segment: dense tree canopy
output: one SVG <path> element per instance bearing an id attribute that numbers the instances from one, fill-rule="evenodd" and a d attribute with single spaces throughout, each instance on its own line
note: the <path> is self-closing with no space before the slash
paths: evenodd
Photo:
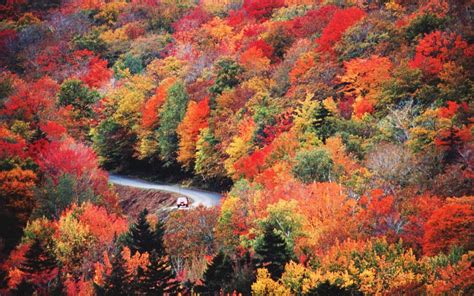
<path id="1" fill-rule="evenodd" d="M 0 0 L 0 225 L 0 295 L 74 295 L 187 294 L 322 295 L 473 295 L 473 175 L 473 145 L 474 49 L 472 29 L 472 4 L 468 1 L 436 0 L 414 1 L 194 0 L 85 0 L 58 1 Z M 144 211 L 133 222 L 116 188 L 108 183 L 108 171 L 207 188 L 223 194 L 218 207 L 193 206 L 185 211 L 166 206 L 149 213 Z M 145 192 L 138 190 L 134 200 L 138 206 Z"/>

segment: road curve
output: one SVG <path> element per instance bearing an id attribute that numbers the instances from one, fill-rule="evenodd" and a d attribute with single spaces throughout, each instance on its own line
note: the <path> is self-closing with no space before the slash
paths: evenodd
<path id="1" fill-rule="evenodd" d="M 109 174 L 109 183 L 125 186 L 146 189 L 156 190 L 175 193 L 189 197 L 193 200 L 193 206 L 202 205 L 209 207 L 215 206 L 220 204 L 220 199 L 222 198 L 222 194 L 196 189 L 185 188 L 178 185 L 165 185 L 157 184 L 143 180 L 114 174 Z"/>

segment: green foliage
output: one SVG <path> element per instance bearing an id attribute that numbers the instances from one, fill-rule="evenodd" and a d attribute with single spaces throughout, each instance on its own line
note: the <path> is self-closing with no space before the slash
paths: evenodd
<path id="1" fill-rule="evenodd" d="M 433 103 L 433 98 L 438 97 L 437 91 L 435 87 L 423 81 L 422 73 L 419 69 L 411 68 L 406 65 L 402 65 L 393 72 L 393 78 L 386 82 L 383 86 L 382 94 L 379 103 L 379 105 L 387 107 L 392 106 L 400 106 L 412 101 L 414 102 L 415 106 L 427 106 Z"/>
<path id="2" fill-rule="evenodd" d="M 7 76 L 0 76 L 0 107 L 4 106 L 3 105 L 3 101 L 13 92 L 13 82 L 11 78 Z"/>
<path id="3" fill-rule="evenodd" d="M 29 283 L 33 285 L 37 289 L 43 290 L 49 288 L 49 285 L 54 279 L 57 266 L 57 262 L 56 260 L 47 249 L 44 243 L 39 238 L 34 239 L 25 255 L 25 261 L 21 264 L 20 269 L 25 275 L 25 277 Z"/>
<path id="4" fill-rule="evenodd" d="M 137 251 L 142 254 L 146 252 L 150 254 L 153 252 L 160 255 L 164 255 L 163 236 L 164 231 L 162 223 L 158 223 L 155 231 L 152 231 L 150 224 L 147 220 L 148 210 L 145 208 L 140 214 L 135 223 L 131 225 L 126 237 L 126 245 L 130 248 L 132 255 Z"/>
<path id="5" fill-rule="evenodd" d="M 348 61 L 354 58 L 363 57 L 368 57 L 378 51 L 382 50 L 386 51 L 391 50 L 399 46 L 399 39 L 398 41 L 396 30 L 391 22 L 369 19 L 367 19 L 348 29 L 344 34 L 340 42 L 336 45 L 336 49 L 339 53 L 340 60 Z"/>
<path id="6" fill-rule="evenodd" d="M 127 70 L 133 75 L 142 73 L 143 69 L 144 69 L 142 59 L 138 56 L 132 55 L 131 53 L 127 53 L 119 58 L 115 63 L 113 67 L 115 75 L 115 77 L 119 79 L 124 77 L 123 76 L 122 72 Z"/>
<path id="7" fill-rule="evenodd" d="M 129 283 L 129 276 L 125 268 L 125 261 L 123 257 L 119 251 L 114 256 L 112 260 L 112 270 L 110 275 L 105 278 L 104 284 L 99 294 L 102 294 L 106 296 L 122 296 L 131 295 L 131 291 Z"/>
<path id="8" fill-rule="evenodd" d="M 410 24 L 406 30 L 406 37 L 409 41 L 413 41 L 416 37 L 424 35 L 430 33 L 435 30 L 443 28 L 446 21 L 445 19 L 437 17 L 436 15 L 429 13 L 421 15 L 414 19 Z"/>
<path id="9" fill-rule="evenodd" d="M 255 251 L 257 256 L 257 267 L 266 267 L 274 280 L 280 278 L 284 270 L 285 264 L 289 262 L 294 256 L 290 251 L 284 238 L 279 234 L 275 230 L 271 225 L 267 225 L 264 231 L 262 238 L 260 239 L 255 247 Z"/>
<path id="10" fill-rule="evenodd" d="M 217 255 L 215 255 L 211 262 L 208 266 L 203 276 L 204 288 L 205 292 L 212 294 L 214 292 L 222 290 L 225 293 L 230 293 L 231 291 L 228 287 L 232 279 L 233 269 L 232 263 L 229 257 L 225 255 L 221 250 Z"/>
<path id="11" fill-rule="evenodd" d="M 89 50 L 94 52 L 98 54 L 105 52 L 106 48 L 106 44 L 100 37 L 100 32 L 97 30 L 91 30 L 91 31 L 82 35 L 77 35 L 72 39 L 75 49 L 80 50 Z"/>
<path id="12" fill-rule="evenodd" d="M 201 130 L 199 138 L 196 144 L 196 157 L 194 171 L 205 179 L 209 178 L 211 179 L 223 177 L 225 176 L 225 170 L 223 164 L 223 158 L 220 152 L 217 148 L 218 141 L 212 132 L 209 128 L 204 128 L 206 129 Z"/>
<path id="13" fill-rule="evenodd" d="M 174 295 L 177 293 L 178 283 L 174 278 L 174 276 L 171 270 L 171 267 L 166 257 L 161 257 L 154 252 L 150 255 L 150 262 L 147 269 L 144 273 L 144 277 L 143 281 L 139 285 L 138 290 L 146 295 Z"/>
<path id="14" fill-rule="evenodd" d="M 99 124 L 99 126 L 92 132 L 94 149 L 99 156 L 99 161 L 105 168 L 110 169 L 122 170 L 126 168 L 130 165 L 134 151 L 134 147 L 136 140 L 136 135 L 126 128 L 120 125 L 111 118 L 107 118 Z"/>
<path id="15" fill-rule="evenodd" d="M 140 38 L 134 41 L 131 46 L 130 53 L 137 58 L 141 60 L 143 65 L 147 65 L 153 60 L 162 57 L 163 50 L 165 50 L 167 45 L 169 45 L 173 40 L 171 34 L 162 34 L 156 35 L 147 36 L 144 38 Z"/>
<path id="16" fill-rule="evenodd" d="M 303 182 L 307 183 L 316 182 L 326 182 L 334 179 L 333 173 L 333 169 L 334 165 L 332 160 L 329 154 L 326 150 L 322 149 L 315 149 L 308 151 L 302 151 L 298 152 L 295 158 L 295 164 L 293 168 L 293 172 L 294 176 Z"/>
<path id="17" fill-rule="evenodd" d="M 305 15 L 306 13 L 310 8 L 310 6 L 306 5 L 293 5 L 295 6 L 283 7 L 278 9 L 273 12 L 271 20 L 274 21 L 288 21 L 297 17 Z"/>
<path id="18" fill-rule="evenodd" d="M 314 125 L 315 131 L 317 135 L 324 145 L 326 143 L 326 139 L 333 135 L 335 131 L 335 128 L 332 120 L 332 115 L 331 111 L 327 109 L 324 105 L 322 101 L 320 101 L 319 106 L 316 108 L 314 118 L 315 116 Z"/>
<path id="19" fill-rule="evenodd" d="M 214 85 L 210 87 L 209 91 L 215 95 L 220 95 L 225 89 L 229 89 L 234 87 L 240 83 L 239 75 L 243 73 L 243 70 L 238 63 L 230 59 L 222 59 L 217 62 L 215 66 L 216 76 L 215 80 Z"/>
<path id="20" fill-rule="evenodd" d="M 162 295 L 167 292 L 173 294 L 176 292 L 177 284 L 173 279 L 173 274 L 165 251 L 163 239 L 164 231 L 164 225 L 159 221 L 153 231 L 147 219 L 148 212 L 145 208 L 140 214 L 136 222 L 130 228 L 125 239 L 125 244 L 129 247 L 132 254 L 138 252 L 142 254 L 146 252 L 150 255 L 150 261 L 145 271 L 140 269 L 141 276 L 137 276 L 134 288 L 145 295 Z"/>
<path id="21" fill-rule="evenodd" d="M 51 178 L 48 178 L 43 186 L 37 190 L 36 195 L 37 202 L 38 204 L 36 209 L 33 214 L 34 216 L 39 217 L 43 216 L 47 218 L 55 220 L 59 218 L 62 212 L 74 203 L 79 205 L 86 201 L 90 201 L 94 202 L 98 200 L 98 198 L 90 188 L 83 190 L 78 188 L 77 182 L 72 175 L 65 174 L 59 177 L 58 181 L 54 182 Z"/>
<path id="22" fill-rule="evenodd" d="M 160 112 L 160 125 L 158 129 L 159 138 L 160 156 L 165 162 L 165 166 L 169 166 L 174 163 L 177 155 L 176 154 L 178 150 L 178 136 L 176 130 L 179 124 L 182 120 L 186 112 L 188 100 L 188 95 L 184 86 L 181 82 L 176 82 L 168 91 L 167 98 Z"/>
<path id="23" fill-rule="evenodd" d="M 82 81 L 75 79 L 65 80 L 61 85 L 60 90 L 58 96 L 58 104 L 61 106 L 66 106 L 71 105 L 73 109 L 77 111 L 80 118 L 90 118 L 93 114 L 92 105 L 99 99 L 100 95 L 95 91 L 90 90 L 87 86 L 84 85 Z"/>

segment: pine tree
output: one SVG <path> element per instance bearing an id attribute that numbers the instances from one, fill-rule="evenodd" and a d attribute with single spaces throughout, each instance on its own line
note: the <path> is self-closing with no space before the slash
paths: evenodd
<path id="1" fill-rule="evenodd" d="M 289 250 L 286 242 L 284 238 L 275 231 L 273 226 L 269 224 L 265 228 L 262 240 L 255 248 L 256 253 L 259 258 L 257 261 L 257 266 L 267 268 L 271 275 L 273 279 L 279 279 L 283 272 L 285 264 L 289 262 L 293 256 L 292 255 Z"/>
<path id="2" fill-rule="evenodd" d="M 139 286 L 139 291 L 147 295 L 162 295 L 165 293 L 173 295 L 177 292 L 178 285 L 177 281 L 174 280 L 174 276 L 170 265 L 166 257 L 160 257 L 156 252 L 152 252 L 150 256 L 150 261 L 145 272 L 144 273 L 143 280 Z"/>
<path id="3" fill-rule="evenodd" d="M 136 222 L 131 226 L 127 235 L 126 241 L 126 245 L 130 248 L 132 254 L 138 251 L 141 254 L 146 252 L 150 253 L 156 248 L 155 244 L 156 240 L 152 231 L 149 223 L 146 218 L 148 214 L 148 210 L 146 208 L 140 213 Z"/>
<path id="4" fill-rule="evenodd" d="M 329 122 L 331 115 L 332 117 L 331 111 L 326 108 L 322 101 L 320 101 L 318 106 L 315 111 L 314 118 L 314 124 L 313 124 L 316 131 L 318 138 L 324 143 L 322 144 L 326 144 L 326 139 L 332 135 L 333 131 L 333 127 L 330 121 Z"/>
<path id="5" fill-rule="evenodd" d="M 24 274 L 29 284 L 33 285 L 34 288 L 39 290 L 46 289 L 48 285 L 55 277 L 57 273 L 57 262 L 53 256 L 45 249 L 41 240 L 37 238 L 35 238 L 29 248 L 25 255 L 25 261 L 21 264 L 20 269 Z"/>
<path id="6" fill-rule="evenodd" d="M 154 231 L 152 231 L 149 223 L 146 219 L 148 212 L 145 208 L 140 214 L 135 224 L 130 228 L 126 242 L 133 254 L 137 251 L 141 253 L 148 252 L 150 261 L 145 270 L 141 268 L 137 271 L 137 275 L 132 284 L 133 288 L 137 291 L 146 295 L 161 295 L 164 293 L 175 294 L 177 287 L 177 282 L 173 280 L 174 276 L 170 265 L 167 258 L 163 240 L 164 230 L 164 224 L 160 221 L 157 223 Z"/>
<path id="7" fill-rule="evenodd" d="M 29 283 L 26 279 L 23 279 L 17 286 L 14 290 L 12 290 L 13 295 L 22 296 L 28 296 L 33 295 L 34 291 L 35 293 L 35 288 L 33 284 Z"/>
<path id="8" fill-rule="evenodd" d="M 129 275 L 125 269 L 125 261 L 120 252 L 118 252 L 114 257 L 112 261 L 112 270 L 110 275 L 106 277 L 105 282 L 102 288 L 103 295 L 110 296 L 130 295 Z"/>
<path id="9" fill-rule="evenodd" d="M 233 268 L 231 260 L 221 251 L 213 258 L 212 263 L 208 265 L 208 266 L 203 276 L 204 281 L 204 285 L 205 291 L 212 295 L 218 293 L 222 290 L 220 289 L 225 290 L 225 286 L 229 284 L 232 279 L 233 273 Z M 228 290 L 223 292 L 229 292 Z"/>
<path id="10" fill-rule="evenodd" d="M 155 229 L 153 233 L 154 250 L 158 256 L 162 257 L 166 255 L 166 253 L 163 239 L 165 232 L 165 230 L 163 222 L 159 220 L 155 226 Z"/>

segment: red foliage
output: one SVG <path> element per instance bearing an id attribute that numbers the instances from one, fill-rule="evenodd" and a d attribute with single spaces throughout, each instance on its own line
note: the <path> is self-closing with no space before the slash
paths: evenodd
<path id="1" fill-rule="evenodd" d="M 331 53 L 333 52 L 332 48 L 341 38 L 344 32 L 349 28 L 355 24 L 367 15 L 363 10 L 355 7 L 345 9 L 336 11 L 333 16 L 331 20 L 328 24 L 324 29 L 320 38 L 317 39 L 317 43 L 319 44 L 318 50 L 326 52 Z"/>
<path id="2" fill-rule="evenodd" d="M 61 124 L 51 121 L 47 121 L 46 123 L 40 124 L 40 129 L 46 134 L 48 139 L 51 140 L 59 140 L 64 136 L 65 136 L 67 131 L 65 127 L 64 128 Z"/>
<path id="3" fill-rule="evenodd" d="M 240 10 L 233 10 L 229 12 L 229 15 L 226 20 L 228 25 L 233 26 L 231 27 L 236 27 L 243 23 L 245 18 L 245 14 L 244 11 Z"/>
<path id="4" fill-rule="evenodd" d="M 450 101 L 447 102 L 448 106 L 446 107 L 442 107 L 438 109 L 438 116 L 442 118 L 451 118 L 457 113 L 459 106 L 456 102 Z"/>
<path id="5" fill-rule="evenodd" d="M 142 126 L 145 128 L 152 128 L 158 123 L 158 119 L 159 109 L 164 102 L 165 102 L 168 90 L 174 83 L 176 80 L 172 77 L 161 82 L 160 86 L 155 90 L 155 95 L 148 100 L 145 104 L 143 108 L 142 117 Z"/>
<path id="6" fill-rule="evenodd" d="M 98 161 L 96 155 L 92 149 L 82 144 L 79 144 L 70 138 L 67 138 L 60 142 L 48 142 L 44 140 L 36 142 L 30 152 L 31 156 L 38 164 L 42 172 L 56 180 L 62 175 L 67 174 L 74 176 L 78 183 L 77 185 L 80 190 L 86 190 L 91 187 L 96 194 L 107 195 L 109 193 L 107 173 L 99 169 Z M 113 203 L 111 206 L 115 206 Z"/>
<path id="7" fill-rule="evenodd" d="M 406 222 L 403 228 L 402 238 L 404 243 L 416 250 L 421 250 L 423 241 L 424 229 L 425 224 L 435 210 L 439 208 L 443 205 L 443 200 L 437 196 L 421 195 L 412 198 L 407 202 L 405 210 L 406 210 Z"/>
<path id="8" fill-rule="evenodd" d="M 113 241 L 114 237 L 118 237 L 128 229 L 128 224 L 126 219 L 121 217 L 116 214 L 106 212 L 108 211 L 105 208 L 88 203 L 83 206 L 81 210 L 82 210 L 79 216 L 79 221 L 85 225 L 87 225 L 89 230 L 97 239 L 101 245 L 110 243 Z"/>
<path id="9" fill-rule="evenodd" d="M 372 114 L 374 110 L 374 105 L 372 102 L 365 100 L 356 100 L 353 105 L 353 110 L 356 117 L 360 117 L 367 113 L 370 114 Z"/>
<path id="10" fill-rule="evenodd" d="M 5 159 L 15 157 L 19 157 L 22 159 L 26 157 L 25 149 L 26 149 L 26 140 L 17 135 L 13 133 L 4 125 L 0 125 L 0 159 Z"/>
<path id="11" fill-rule="evenodd" d="M 414 58 L 409 64 L 412 68 L 420 68 L 426 75 L 437 75 L 443 68 L 443 63 L 461 58 L 471 59 L 474 55 L 474 45 L 470 45 L 460 36 L 455 33 L 450 33 L 438 31 L 434 31 L 420 40 L 416 48 L 416 52 Z"/>
<path id="12" fill-rule="evenodd" d="M 260 140 L 262 140 L 264 144 L 268 145 L 269 144 L 279 135 L 282 133 L 290 130 L 293 124 L 292 119 L 291 112 L 286 112 L 278 116 L 276 124 L 271 126 L 266 126 L 263 131 L 264 135 L 265 136 L 260 136 Z"/>
<path id="13" fill-rule="evenodd" d="M 112 70 L 107 68 L 107 61 L 101 59 L 97 57 L 92 57 L 89 62 L 88 68 L 85 74 L 80 77 L 81 80 L 90 87 L 101 87 L 105 83 L 109 81 L 112 76 Z"/>
<path id="14" fill-rule="evenodd" d="M 131 40 L 135 39 L 145 34 L 145 29 L 141 24 L 137 23 L 129 23 L 125 28 L 125 32 L 128 38 Z"/>
<path id="15" fill-rule="evenodd" d="M 314 34 L 322 31 L 324 27 L 328 24 L 334 14 L 338 9 L 338 7 L 334 5 L 329 5 L 319 8 L 321 9 L 313 10 L 309 11 L 306 15 L 295 18 L 288 22 L 287 26 L 290 34 L 298 38 L 302 38 L 309 37 Z"/>
<path id="16" fill-rule="evenodd" d="M 56 93 L 58 91 L 59 87 L 55 81 L 48 77 L 44 77 L 29 85 L 25 83 L 20 83 L 15 94 L 11 96 L 9 100 L 4 104 L 4 108 L 0 111 L 3 115 L 20 117 L 24 121 L 34 121 L 36 122 L 43 118 L 50 118 L 54 116 L 55 112 L 55 107 L 54 105 Z"/>
<path id="17" fill-rule="evenodd" d="M 261 51 L 265 57 L 270 58 L 273 54 L 273 50 L 272 46 L 265 42 L 264 40 L 260 39 L 250 43 L 248 47 L 251 48 L 255 48 Z"/>
<path id="18" fill-rule="evenodd" d="M 18 37 L 15 30 L 5 29 L 7 30 L 4 30 L 0 31 L 0 51 L 3 52 L 7 52 L 7 46 Z"/>
<path id="19" fill-rule="evenodd" d="M 385 236 L 392 240 L 396 240 L 402 225 L 402 220 L 396 207 L 394 195 L 384 196 L 383 190 L 377 189 L 370 192 L 370 196 L 362 196 L 359 202 L 362 208 L 358 215 L 360 221 L 363 228 L 364 229 L 369 231 L 369 236 Z"/>
<path id="20" fill-rule="evenodd" d="M 62 66 L 68 63 L 70 59 L 68 46 L 54 45 L 56 46 L 49 46 L 43 49 L 36 57 L 34 63 L 37 67 L 37 70 L 44 75 L 49 75 L 51 76 L 60 70 Z"/>
<path id="21" fill-rule="evenodd" d="M 266 163 L 267 156 L 272 152 L 272 146 L 267 146 L 263 148 L 255 151 L 251 154 L 249 156 L 245 156 L 241 158 L 235 162 L 234 167 L 237 173 L 243 175 L 248 179 L 252 179 L 258 174 L 263 171 L 264 167 Z"/>
<path id="22" fill-rule="evenodd" d="M 304 75 L 312 68 L 316 66 L 315 57 L 311 53 L 307 53 L 299 57 L 299 58 L 295 63 L 292 70 L 289 73 L 289 77 L 290 81 L 293 85 L 297 85 L 297 84 L 302 82 Z"/>
<path id="23" fill-rule="evenodd" d="M 428 255 L 435 255 L 440 252 L 448 253 L 453 246 L 458 246 L 462 247 L 466 250 L 472 250 L 474 247 L 474 241 L 472 235 L 472 229 L 474 229 L 474 196 L 454 199 L 444 206 L 434 211 L 425 225 L 425 231 L 423 239 L 423 251 Z"/>
<path id="24" fill-rule="evenodd" d="M 284 6 L 284 0 L 244 0 L 243 8 L 247 13 L 250 16 L 260 20 L 266 18 L 270 17 L 274 9 Z"/>
<path id="25" fill-rule="evenodd" d="M 180 140 L 177 160 L 182 163 L 187 164 L 194 158 L 195 152 L 195 146 L 199 136 L 200 131 L 208 126 L 208 118 L 210 110 L 209 103 L 209 98 L 206 98 L 198 103 L 191 101 L 189 102 L 187 111 L 184 118 L 177 128 L 177 132 Z"/>
<path id="26" fill-rule="evenodd" d="M 211 16 L 199 6 L 195 8 L 189 13 L 171 25 L 173 26 L 174 32 L 184 32 L 191 31 L 198 28 L 204 23 L 205 23 L 210 20 Z"/>

